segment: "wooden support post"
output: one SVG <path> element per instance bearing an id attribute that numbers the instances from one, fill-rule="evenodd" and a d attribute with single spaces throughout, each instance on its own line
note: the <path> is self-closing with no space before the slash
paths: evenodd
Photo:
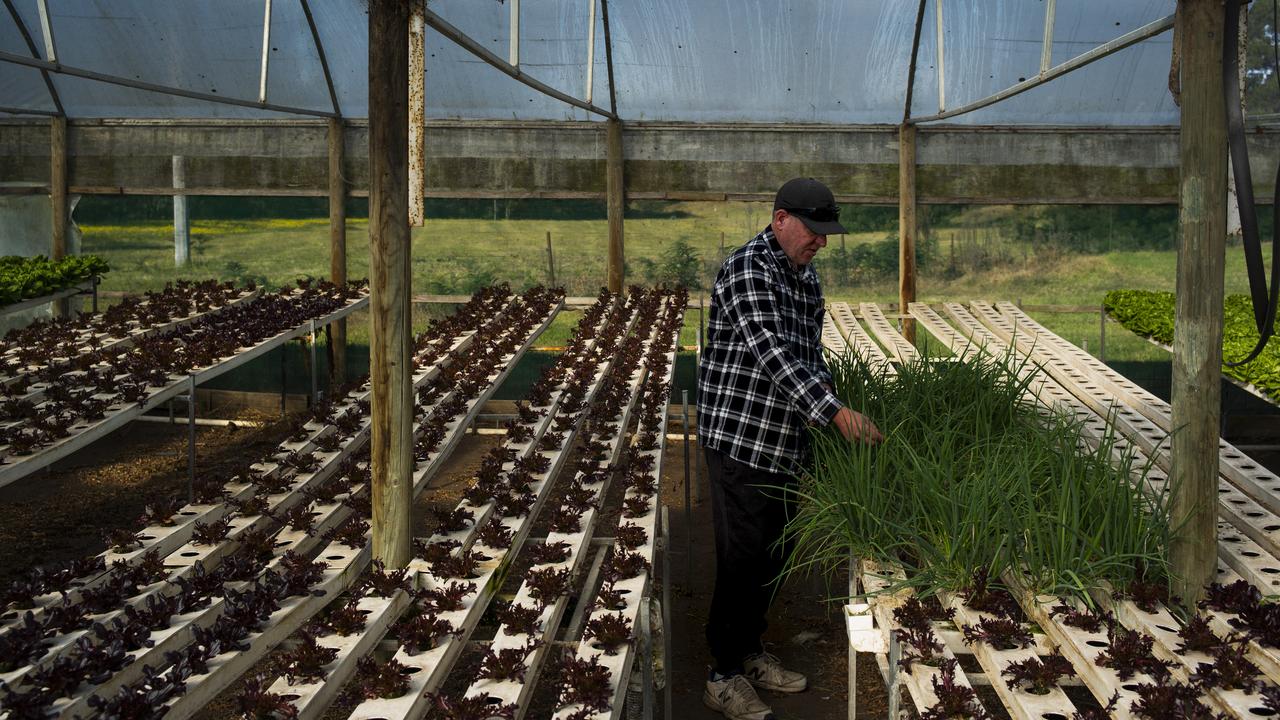
<path id="1" fill-rule="evenodd" d="M 403 568 L 410 558 L 412 486 L 412 432 L 413 400 L 410 371 L 410 240 L 408 210 L 408 41 L 409 5 L 401 0 L 369 0 L 369 104 L 371 336 L 371 449 L 373 536 L 373 558 L 392 568 Z"/>
<path id="2" fill-rule="evenodd" d="M 175 267 L 182 267 L 190 264 L 190 235 L 188 199 L 184 191 L 186 187 L 185 176 L 185 158 L 180 155 L 172 155 L 172 184 L 175 191 L 173 198 L 173 227 Z"/>
<path id="3" fill-rule="evenodd" d="M 57 260 L 65 258 L 67 249 L 67 230 L 69 215 L 67 192 L 67 122 L 65 117 L 53 117 L 50 122 L 50 186 L 51 238 L 50 259 Z M 55 317 L 67 317 L 70 313 L 70 304 L 66 299 L 57 301 L 52 304 L 52 312 Z"/>
<path id="4" fill-rule="evenodd" d="M 556 279 L 554 263 L 554 258 L 552 244 L 552 239 L 551 230 L 546 231 L 546 246 L 548 265 L 548 270 L 549 280 L 548 287 L 556 288 Z"/>
<path id="5" fill-rule="evenodd" d="M 335 285 L 344 285 L 347 281 L 346 237 L 346 215 L 345 210 L 346 188 L 343 174 L 344 142 L 344 124 L 342 118 L 330 118 L 328 125 L 328 171 L 331 280 Z M 329 337 L 331 381 L 340 385 L 346 381 L 346 350 L 347 320 L 343 318 L 330 326 Z"/>
<path id="6" fill-rule="evenodd" d="M 1182 27 L 1179 242 L 1178 251 L 1172 397 L 1172 484 L 1171 523 L 1175 531 L 1171 548 L 1172 590 L 1191 610 L 1215 575 L 1217 487 L 1226 219 L 1227 143 L 1222 71 L 1224 8 L 1220 0 L 1181 0 L 1179 17 Z"/>
<path id="7" fill-rule="evenodd" d="M 899 312 L 904 313 L 916 299 L 916 253 L 915 249 L 917 232 L 916 171 L 916 126 L 904 122 L 899 129 L 900 162 L 899 169 L 899 237 L 900 241 L 899 264 Z M 910 342 L 915 342 L 915 320 L 910 318 L 902 318 L 902 335 Z"/>
<path id="8" fill-rule="evenodd" d="M 623 233 L 624 187 L 622 129 L 620 120 L 611 119 L 606 122 L 607 128 L 607 208 L 609 235 L 608 258 L 608 290 L 617 293 L 622 292 L 624 281 L 624 242 Z"/>
<path id="9" fill-rule="evenodd" d="M 57 260 L 64 258 L 66 254 L 67 244 L 66 240 L 68 219 L 67 182 L 67 122 L 65 117 L 55 117 L 50 119 L 50 141 L 51 147 L 50 188 L 52 231 L 50 259 Z"/>

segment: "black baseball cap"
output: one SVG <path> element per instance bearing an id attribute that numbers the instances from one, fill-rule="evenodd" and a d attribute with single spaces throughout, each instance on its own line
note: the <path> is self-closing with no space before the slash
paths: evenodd
<path id="1" fill-rule="evenodd" d="M 836 205 L 832 191 L 823 183 L 813 178 L 795 178 L 786 182 L 778 191 L 775 198 L 774 210 L 782 209 L 797 217 L 814 233 L 821 235 L 844 234 L 848 232 L 838 221 L 840 208 Z"/>

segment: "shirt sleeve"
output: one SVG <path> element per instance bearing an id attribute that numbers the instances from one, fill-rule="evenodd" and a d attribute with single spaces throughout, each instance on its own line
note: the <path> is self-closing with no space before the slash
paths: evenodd
<path id="1" fill-rule="evenodd" d="M 729 276 L 715 288 L 721 308 L 763 370 L 778 386 L 781 396 L 788 398 L 794 409 L 814 424 L 825 425 L 830 422 L 842 405 L 836 397 L 822 386 L 823 378 L 797 359 L 781 336 L 782 321 L 776 303 L 768 272 L 754 260 L 745 257 L 736 262 Z"/>

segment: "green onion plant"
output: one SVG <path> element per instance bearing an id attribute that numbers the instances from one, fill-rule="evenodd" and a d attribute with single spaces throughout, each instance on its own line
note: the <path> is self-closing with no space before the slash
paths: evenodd
<path id="1" fill-rule="evenodd" d="M 796 508 L 783 539 L 791 548 L 787 571 L 834 570 L 854 557 L 902 566 L 912 590 L 923 595 L 964 588 L 979 569 L 986 568 L 994 578 L 1014 569 L 1032 589 L 1088 599 L 1087 593 L 1108 583 L 1121 588 L 1141 574 L 1148 579 L 1165 575 L 1170 528 L 1166 498 L 1141 482 L 1150 466 L 1137 466 L 1131 453 L 1121 451 L 1110 429 L 1099 442 L 1088 443 L 1077 418 L 1033 403 L 1023 393 L 1037 381 L 1039 372 L 1008 356 L 946 361 L 921 359 L 899 365 L 896 375 L 872 368 L 852 355 L 830 362 L 837 393 L 846 404 L 867 414 L 883 431 L 886 439 L 876 447 L 847 442 L 832 427 L 813 432 L 813 463 L 794 485 L 778 489 L 792 496 Z"/>

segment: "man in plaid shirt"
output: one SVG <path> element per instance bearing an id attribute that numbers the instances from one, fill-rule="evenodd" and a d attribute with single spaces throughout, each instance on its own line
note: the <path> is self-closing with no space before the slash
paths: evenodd
<path id="1" fill-rule="evenodd" d="M 812 177 L 789 180 L 777 193 L 770 226 L 728 256 L 720 270 L 712 292 L 709 326 L 698 378 L 698 432 L 710 472 L 717 561 L 716 583 L 705 634 L 715 661 L 703 701 L 733 720 L 770 720 L 773 712 L 757 696 L 755 687 L 778 692 L 800 692 L 808 686 L 804 675 L 783 668 L 777 657 L 765 652 L 761 640 L 773 591 L 772 583 L 782 569 L 785 554 L 774 546 L 785 526 L 788 510 L 778 493 L 758 486 L 786 486 L 807 461 L 807 427 L 834 423 L 847 439 L 873 443 L 883 438 L 871 420 L 843 405 L 831 390 L 832 377 L 822 356 L 821 336 L 824 302 L 818 277 L 810 263 L 830 234 L 845 233 L 830 189 Z"/>

